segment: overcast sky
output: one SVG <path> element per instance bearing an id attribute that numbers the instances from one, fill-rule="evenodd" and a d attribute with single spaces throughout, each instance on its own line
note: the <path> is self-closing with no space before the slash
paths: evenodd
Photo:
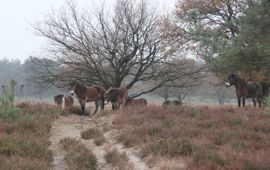
<path id="1" fill-rule="evenodd" d="M 42 55 L 42 47 L 45 47 L 46 41 L 42 38 L 34 35 L 31 26 L 36 20 L 41 19 L 49 12 L 51 8 L 58 9 L 65 4 L 66 0 L 0 0 L 0 24 L 1 22 L 0 31 L 0 59 L 4 58 L 13 59 L 18 59 L 23 61 L 31 55 Z M 152 3 L 156 3 L 159 8 L 164 12 L 168 12 L 172 11 L 175 5 L 175 0 L 148 0 Z M 102 2 L 101 0 L 75 0 L 79 5 L 81 4 L 86 5 L 90 7 L 94 4 L 98 5 L 98 4 Z"/>

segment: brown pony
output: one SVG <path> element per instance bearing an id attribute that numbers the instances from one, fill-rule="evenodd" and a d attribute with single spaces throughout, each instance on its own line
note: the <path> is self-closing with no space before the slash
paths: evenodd
<path id="1" fill-rule="evenodd" d="M 127 88 L 123 87 L 118 87 L 120 88 L 111 88 L 107 90 L 104 96 L 105 96 L 105 100 L 112 103 L 112 109 L 114 110 L 120 108 L 120 105 L 124 106 L 125 103 L 128 95 L 128 91 Z"/>
<path id="2" fill-rule="evenodd" d="M 241 98 L 242 100 L 242 106 L 245 106 L 245 99 L 248 98 L 252 98 L 253 105 L 256 106 L 256 99 L 260 108 L 262 104 L 263 94 L 263 90 L 261 84 L 258 82 L 256 82 L 252 81 L 248 82 L 242 79 L 237 75 L 233 74 L 232 74 L 227 77 L 227 82 L 225 83 L 226 87 L 229 87 L 233 85 L 235 86 L 237 99 L 238 99 L 238 105 L 240 108 L 241 104 Z"/>
<path id="3" fill-rule="evenodd" d="M 162 103 L 163 107 L 172 106 L 181 106 L 182 104 L 182 102 L 178 100 L 172 100 L 174 101 L 172 101 L 168 100 L 164 101 L 163 105 Z"/>
<path id="4" fill-rule="evenodd" d="M 57 105 L 60 106 L 61 104 L 62 109 L 68 108 L 66 109 L 70 110 L 72 108 L 74 101 L 72 97 L 70 96 L 65 96 L 61 94 L 59 95 L 54 96 L 54 100 Z"/>
<path id="5" fill-rule="evenodd" d="M 74 94 L 75 93 L 80 104 L 81 105 L 82 113 L 85 114 L 85 106 L 86 102 L 95 102 L 95 110 L 93 116 L 97 111 L 99 106 L 100 107 L 102 111 L 104 108 L 104 96 L 105 90 L 102 86 L 94 85 L 90 87 L 83 85 L 77 82 L 73 82 L 72 81 L 71 86 L 73 90 L 70 94 Z"/>
<path id="6" fill-rule="evenodd" d="M 127 98 L 125 104 L 125 106 L 147 106 L 147 100 L 143 98 L 135 99 L 131 98 Z"/>

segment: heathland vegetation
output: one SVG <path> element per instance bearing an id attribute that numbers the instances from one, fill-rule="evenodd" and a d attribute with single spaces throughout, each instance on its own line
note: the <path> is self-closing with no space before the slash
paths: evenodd
<path id="1" fill-rule="evenodd" d="M 158 94 L 166 100 L 171 97 L 179 99 L 179 104 L 187 96 L 198 97 L 199 93 L 209 94 L 209 89 L 213 90 L 220 104 L 224 104 L 228 97 L 224 88 L 224 81 L 230 73 L 236 73 L 246 80 L 258 81 L 269 89 L 270 71 L 270 19 L 270 0 L 179 0 L 172 15 L 161 16 L 146 1 L 124 0 L 117 0 L 110 16 L 105 7 L 98 9 L 93 13 L 88 9 L 80 9 L 74 1 L 68 1 L 65 7 L 58 12 L 54 11 L 32 26 L 35 32 L 48 40 L 50 44 L 47 48 L 51 54 L 47 56 L 31 56 L 23 63 L 5 60 L 0 60 L 0 81 L 2 88 L 0 99 L 0 169 L 48 169 L 55 168 L 54 161 L 61 161 L 69 169 L 93 169 L 113 167 L 120 169 L 135 169 L 139 167 L 147 167 L 165 170 L 170 169 L 230 169 L 263 170 L 270 169 L 270 111 L 267 104 L 262 108 L 226 106 L 197 106 L 186 102 L 181 106 L 166 106 L 154 105 L 126 107 L 113 111 L 107 109 L 92 117 L 70 115 L 54 105 L 46 103 L 32 103 L 24 102 L 25 96 L 47 96 L 51 97 L 60 91 L 67 91 L 71 89 L 70 85 L 74 80 L 89 86 L 94 84 L 101 85 L 106 89 L 123 86 L 129 91 L 129 97 L 133 98 L 150 93 Z M 64 138 L 54 140 L 56 149 L 63 151 L 63 160 L 55 158 L 55 154 L 49 147 L 51 143 L 49 137 L 52 126 L 56 132 L 55 136 Z M 52 123 L 55 119 L 62 120 L 54 127 Z M 83 93 L 81 101 L 86 102 L 91 100 L 87 99 Z M 80 111 L 76 104 L 70 111 Z M 206 101 L 208 97 L 201 97 L 201 100 Z M 98 96 L 104 99 L 104 92 Z M 59 132 L 68 135 L 63 137 Z M 259 89 L 260 83 L 254 88 Z M 19 102 L 15 97 L 21 97 Z M 117 93 L 113 100 L 117 100 Z"/>
<path id="2" fill-rule="evenodd" d="M 231 106 L 215 107 L 202 106 L 200 107 L 185 106 L 166 108 L 162 108 L 159 106 L 150 106 L 143 108 L 126 108 L 116 113 L 117 115 L 113 123 L 113 127 L 119 130 L 118 141 L 123 143 L 127 147 L 132 147 L 139 148 L 141 158 L 145 160 L 150 167 L 158 167 L 158 169 L 198 169 L 202 170 L 217 169 L 244 169 L 248 170 L 253 169 L 270 169 L 269 151 L 270 147 L 270 115 L 268 109 L 264 110 L 249 107 L 247 108 L 237 109 Z"/>
<path id="3" fill-rule="evenodd" d="M 26 103 L 14 104 L 14 97 L 11 93 L 6 93 L 0 97 L 0 142 L 0 169 L 50 169 L 52 160 L 52 154 L 49 149 L 50 143 L 48 138 L 52 121 L 56 119 L 60 113 L 58 108 L 52 105 L 47 104 L 43 103 L 35 104 Z"/>

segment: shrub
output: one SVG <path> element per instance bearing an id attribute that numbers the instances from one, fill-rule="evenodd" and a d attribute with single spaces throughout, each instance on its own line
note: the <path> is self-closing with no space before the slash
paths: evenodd
<path id="1" fill-rule="evenodd" d="M 42 169 L 46 170 L 51 168 L 52 154 L 48 147 L 49 147 L 50 143 L 48 138 L 51 125 L 51 123 L 58 114 L 54 110 L 54 114 L 50 114 L 50 109 L 51 111 L 52 106 L 47 104 L 33 104 L 27 103 L 19 104 L 17 109 L 13 104 L 5 105 L 1 103 L 0 110 L 0 124 L 1 122 L 0 133 L 1 137 L 0 144 L 0 169 Z"/>
<path id="2" fill-rule="evenodd" d="M 14 94 L 12 94 L 10 90 L 6 89 L 9 87 L 3 87 L 3 93 L 0 97 L 0 118 L 5 120 L 12 121 L 20 119 L 23 116 L 20 113 L 20 109 L 14 107 L 13 103 L 14 101 Z"/>
<path id="3" fill-rule="evenodd" d="M 1 138 L 0 143 L 0 154 L 5 156 L 9 157 L 14 155 L 22 157 L 26 157 L 38 159 L 51 160 L 51 152 L 48 150 L 47 150 L 46 146 L 33 142 L 31 142 L 25 139 L 19 139 L 7 137 L 3 138 Z"/>
<path id="4" fill-rule="evenodd" d="M 153 136 L 159 133 L 160 133 L 161 129 L 161 128 L 157 126 L 152 126 L 154 127 L 150 127 L 147 131 L 148 135 Z"/>
<path id="5" fill-rule="evenodd" d="M 88 139 L 93 139 L 95 144 L 99 146 L 103 144 L 106 141 L 103 135 L 100 131 L 101 130 L 90 128 L 86 130 L 81 133 L 81 136 L 82 138 L 87 140 Z"/>
<path id="6" fill-rule="evenodd" d="M 91 150 L 87 149 L 84 145 L 80 144 L 80 142 L 73 138 L 65 138 L 60 141 L 60 144 L 61 142 L 63 148 L 67 153 L 65 157 L 65 159 L 69 165 L 70 167 L 70 169 L 77 170 L 95 170 L 97 167 L 97 162 L 96 157 L 92 154 Z"/>
<path id="7" fill-rule="evenodd" d="M 14 107 L 3 107 L 1 104 L 0 109 L 0 118 L 4 120 L 11 121 L 13 121 L 21 119 L 22 115 L 20 114 L 20 110 Z"/>
<path id="8" fill-rule="evenodd" d="M 205 162 L 209 161 L 220 166 L 224 166 L 224 165 L 229 162 L 228 161 L 224 159 L 216 153 L 209 151 L 207 151 L 203 149 L 200 149 L 198 150 L 194 153 L 193 160 L 196 165 L 198 165 L 202 163 L 207 163 Z"/>
<path id="9" fill-rule="evenodd" d="M 115 149 L 107 151 L 106 155 L 104 156 L 106 161 L 109 163 L 110 163 L 115 167 L 117 167 L 117 169 L 122 170 L 131 169 L 130 165 L 128 163 L 128 159 L 126 155 L 125 154 L 121 154 Z"/>
<path id="10" fill-rule="evenodd" d="M 143 155 L 142 156 L 144 157 L 151 154 L 165 156 L 173 157 L 176 156 L 188 156 L 192 154 L 193 150 L 193 146 L 190 141 L 191 140 L 185 139 L 164 139 L 152 144 L 150 144 L 143 149 L 142 152 Z"/>

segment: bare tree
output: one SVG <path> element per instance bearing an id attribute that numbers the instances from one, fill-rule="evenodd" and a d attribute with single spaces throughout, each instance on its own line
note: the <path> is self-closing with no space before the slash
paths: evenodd
<path id="1" fill-rule="evenodd" d="M 158 89 L 155 91 L 154 90 L 154 94 L 156 94 L 161 97 L 166 101 L 167 101 L 170 96 L 170 87 L 164 86 L 166 87 L 162 87 Z"/>
<path id="2" fill-rule="evenodd" d="M 204 69 L 203 71 L 204 65 L 203 64 L 199 62 L 194 59 L 181 58 L 180 60 L 174 59 L 172 60 L 173 64 L 171 65 L 167 65 L 164 67 L 159 67 L 159 69 L 163 71 L 166 70 L 172 71 L 178 78 L 172 81 L 168 82 L 161 88 L 154 91 L 154 93 L 160 96 L 166 100 L 170 97 L 175 97 L 179 100 L 182 101 L 186 96 L 190 87 L 192 87 L 200 85 L 203 79 L 206 75 L 206 73 Z M 160 81 L 163 81 L 163 77 L 159 77 L 162 79 Z M 174 70 L 176 67 L 178 71 Z M 166 74 L 163 75 L 166 77 Z"/>
<path id="3" fill-rule="evenodd" d="M 173 88 L 172 91 L 172 95 L 171 93 L 172 96 L 177 98 L 182 104 L 183 102 L 183 101 L 186 97 L 188 95 L 189 91 L 190 88 L 188 87 L 186 88 Z"/>
<path id="4" fill-rule="evenodd" d="M 92 18 L 90 11 L 81 12 L 74 3 L 68 2 L 67 7 L 59 13 L 53 11 L 45 21 L 35 24 L 34 28 L 37 34 L 48 39 L 51 43 L 49 50 L 53 55 L 47 60 L 37 60 L 37 66 L 41 68 L 39 73 L 34 78 L 40 82 L 49 83 L 61 87 L 65 86 L 69 82 L 73 80 L 78 80 L 95 84 L 100 84 L 107 88 L 112 86 L 117 87 L 124 85 L 129 89 L 139 82 L 144 82 L 155 81 L 155 86 L 133 95 L 134 97 L 151 92 L 163 86 L 168 86 L 178 79 L 184 76 L 190 76 L 195 73 L 200 72 L 200 69 L 191 69 L 187 72 L 183 72 L 183 65 L 170 61 L 166 61 L 161 53 L 162 45 L 162 39 L 159 24 L 159 16 L 150 7 L 145 1 L 136 2 L 133 0 L 117 0 L 113 14 L 106 15 L 105 7 L 95 12 Z M 56 71 L 50 68 L 55 68 L 55 63 L 57 63 L 60 69 Z M 171 68 L 157 71 L 157 67 L 167 67 Z"/>
<path id="5" fill-rule="evenodd" d="M 219 104 L 223 105 L 225 103 L 226 97 L 226 91 L 224 86 L 216 85 L 212 85 L 213 89 L 215 92 L 217 99 L 219 103 Z"/>
<path id="6" fill-rule="evenodd" d="M 217 99 L 219 104 L 223 105 L 225 102 L 227 98 L 226 97 L 226 91 L 227 91 L 225 86 L 224 83 L 226 81 L 217 77 L 213 74 L 210 73 L 208 79 L 205 80 L 209 82 L 210 87 L 212 87 L 212 88 L 215 93 L 215 95 Z"/>

